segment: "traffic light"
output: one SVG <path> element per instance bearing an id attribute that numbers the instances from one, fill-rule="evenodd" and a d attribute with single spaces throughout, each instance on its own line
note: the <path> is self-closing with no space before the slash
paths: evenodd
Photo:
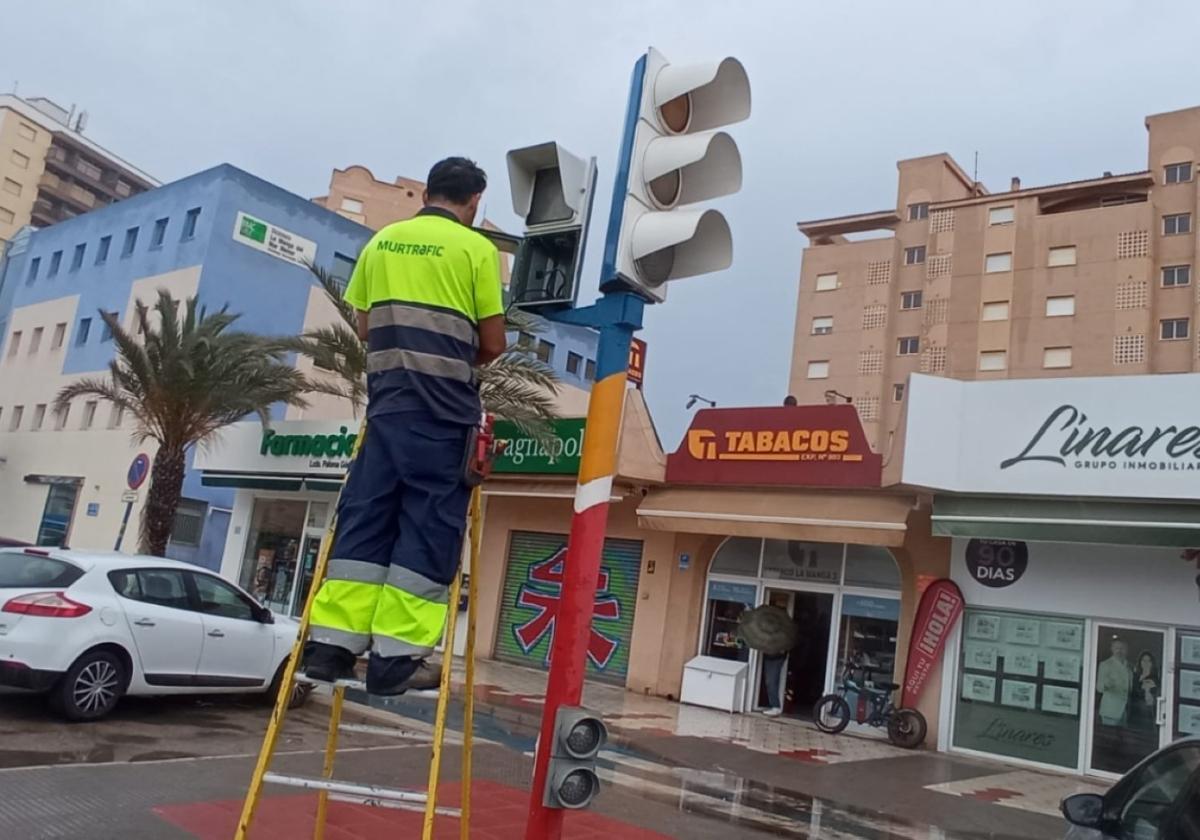
<path id="1" fill-rule="evenodd" d="M 607 740 L 607 728 L 599 718 L 578 707 L 560 706 L 556 717 L 543 802 L 548 807 L 566 809 L 579 809 L 589 805 L 599 791 L 599 779 L 595 769 L 597 755 Z"/>
<path id="2" fill-rule="evenodd" d="M 719 128 L 746 119 L 750 113 L 750 87 L 744 67 L 736 58 L 690 65 L 674 65 L 652 47 L 635 67 L 609 226 L 610 231 L 619 229 L 619 237 L 608 237 L 601 281 L 605 291 L 628 287 L 655 303 L 666 299 L 666 282 L 728 268 L 732 262 L 732 241 L 728 223 L 719 211 L 690 206 L 739 191 L 742 179 L 740 155 L 733 138 Z"/>
<path id="3" fill-rule="evenodd" d="M 572 154 L 553 141 L 509 151 L 506 156 L 514 211 L 524 220 L 524 238 L 517 247 L 510 287 L 512 304 L 529 309 L 573 307 L 577 296 L 596 177 L 595 159 L 583 159 Z"/>

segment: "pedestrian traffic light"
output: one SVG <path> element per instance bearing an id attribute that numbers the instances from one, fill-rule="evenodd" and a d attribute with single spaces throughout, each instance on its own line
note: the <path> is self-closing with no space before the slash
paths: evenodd
<path id="1" fill-rule="evenodd" d="M 583 159 L 572 154 L 554 141 L 509 151 L 506 156 L 514 211 L 524 220 L 524 237 L 516 251 L 510 287 L 510 299 L 515 306 L 528 309 L 563 308 L 573 306 L 577 296 L 596 177 L 595 159 Z"/>
<path id="2" fill-rule="evenodd" d="M 652 47 L 635 67 L 609 226 L 610 231 L 619 230 L 619 237 L 608 238 L 602 277 L 602 289 L 630 288 L 656 303 L 666 299 L 666 282 L 728 268 L 732 262 L 732 239 L 726 218 L 718 210 L 696 208 L 691 205 L 737 192 L 742 180 L 740 155 L 733 138 L 719 128 L 748 118 L 751 104 L 748 78 L 741 62 L 731 56 L 715 62 L 686 65 L 673 65 Z"/>
<path id="3" fill-rule="evenodd" d="M 543 802 L 548 807 L 567 809 L 579 809 L 589 805 L 599 791 L 599 779 L 595 769 L 597 756 L 607 739 L 607 728 L 599 718 L 578 707 L 560 706 L 556 718 Z"/>

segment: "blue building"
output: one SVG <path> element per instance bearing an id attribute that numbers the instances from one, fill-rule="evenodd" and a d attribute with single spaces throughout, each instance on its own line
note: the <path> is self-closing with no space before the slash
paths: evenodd
<path id="1" fill-rule="evenodd" d="M 130 504 L 126 476 L 131 459 L 140 451 L 153 456 L 153 442 L 135 443 L 130 420 L 93 401 L 72 406 L 65 417 L 51 411 L 59 388 L 78 377 L 105 373 L 115 347 L 99 313 L 109 312 L 130 327 L 136 301 L 152 302 L 163 287 L 179 299 L 195 295 L 210 311 L 225 306 L 240 316 L 237 328 L 263 334 L 291 336 L 329 321 L 332 310 L 305 263 L 312 262 L 345 279 L 371 230 L 232 166 L 222 165 L 41 230 L 26 229 L 12 240 L 0 266 L 0 496 L 0 536 L 49 542 L 64 535 L 77 547 L 113 548 L 128 504 L 132 507 L 131 531 L 135 531 L 145 490 Z M 233 489 L 203 485 L 190 464 L 169 556 L 218 569 L 230 526 Z M 569 391 L 586 390 L 594 362 L 595 340 L 588 330 L 552 324 L 534 339 L 534 350 L 558 370 Z M 276 408 L 274 419 L 303 420 L 347 415 L 348 407 L 315 402 L 308 410 Z M 134 548 L 137 534 L 129 533 L 121 547 Z"/>

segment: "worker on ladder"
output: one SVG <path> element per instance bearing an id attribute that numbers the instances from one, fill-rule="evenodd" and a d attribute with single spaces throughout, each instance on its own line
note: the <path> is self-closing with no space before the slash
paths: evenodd
<path id="1" fill-rule="evenodd" d="M 363 248 L 344 297 L 358 312 L 358 335 L 367 342 L 368 398 L 366 431 L 339 502 L 338 521 L 325 579 L 315 598 L 303 667 L 308 679 L 329 682 L 352 677 L 356 658 L 369 651 L 366 691 L 384 696 L 439 687 L 439 671 L 425 662 L 440 640 L 448 612 L 448 592 L 458 568 L 471 489 L 466 476 L 482 411 L 474 367 L 496 359 L 506 347 L 498 249 L 471 227 L 487 182 L 485 172 L 469 159 L 454 157 L 437 162 L 429 173 L 421 211 L 413 218 L 383 227 Z"/>

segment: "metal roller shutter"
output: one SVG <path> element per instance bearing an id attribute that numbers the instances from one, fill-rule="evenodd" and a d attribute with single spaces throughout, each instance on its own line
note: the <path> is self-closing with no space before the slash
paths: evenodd
<path id="1" fill-rule="evenodd" d="M 510 535 L 503 598 L 499 616 L 498 635 L 495 653 L 497 659 L 538 667 L 547 666 L 554 628 L 554 618 L 560 594 L 567 539 L 566 535 L 513 531 Z M 594 609 L 592 634 L 589 642 L 587 676 L 623 685 L 628 669 L 629 651 L 643 547 L 641 541 L 609 539 L 604 544 L 600 578 Z"/>

